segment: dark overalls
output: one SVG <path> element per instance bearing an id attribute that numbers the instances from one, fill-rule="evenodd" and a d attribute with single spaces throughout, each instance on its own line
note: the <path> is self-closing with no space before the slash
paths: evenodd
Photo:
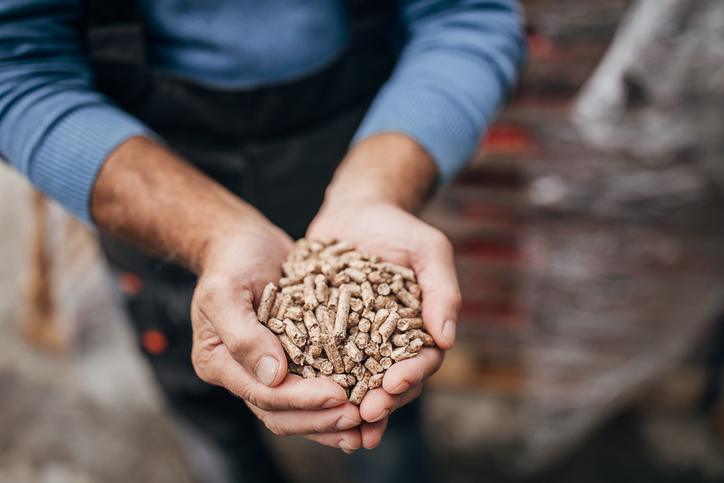
<path id="1" fill-rule="evenodd" d="M 320 72 L 292 82 L 248 90 L 226 90 L 210 88 L 154 70 L 147 61 L 143 24 L 131 0 L 86 0 L 88 55 L 95 69 L 98 88 L 157 132 L 175 151 L 231 191 L 253 205 L 295 239 L 301 238 L 321 205 L 325 189 L 375 93 L 390 74 L 396 55 L 391 42 L 395 19 L 391 7 L 395 2 L 384 0 L 347 0 L 351 45 L 337 61 Z M 149 257 L 116 240 L 102 236 L 102 243 L 111 268 L 118 278 L 131 321 L 158 380 L 198 450 L 194 453 L 219 464 L 207 464 L 203 471 L 210 481 L 278 482 L 284 480 L 260 438 L 257 420 L 243 402 L 222 388 L 205 384 L 195 375 L 190 358 L 192 338 L 190 316 L 191 300 L 196 281 L 192 274 L 175 265 Z M 419 406 L 413 403 L 394 413 L 381 445 L 373 451 L 362 450 L 348 458 L 352 476 L 360 481 L 386 482 L 431 481 L 431 472 L 419 424 Z"/>

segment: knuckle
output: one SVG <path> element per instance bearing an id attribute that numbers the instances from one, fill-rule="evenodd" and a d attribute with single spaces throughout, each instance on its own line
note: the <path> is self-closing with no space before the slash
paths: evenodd
<path id="1" fill-rule="evenodd" d="M 257 391 L 252 390 L 252 388 L 246 388 L 246 390 L 242 397 L 251 404 L 264 411 L 270 412 L 275 410 L 274 404 L 269 402 L 266 397 L 262 397 Z M 271 391 L 272 395 L 271 397 L 273 398 L 274 391 Z"/>
<path id="2" fill-rule="evenodd" d="M 457 311 L 459 311 L 462 305 L 463 298 L 460 290 L 459 287 L 454 287 L 452 290 L 451 296 L 451 300 L 453 303 L 456 310 Z"/>
<path id="3" fill-rule="evenodd" d="M 277 418 L 273 417 L 272 413 L 264 412 L 260 418 L 264 425 L 274 434 L 280 436 L 286 436 L 291 434 L 287 430 L 278 423 Z"/>
<path id="4" fill-rule="evenodd" d="M 192 348 L 191 359 L 194 370 L 197 376 L 203 381 L 209 384 L 215 385 L 219 382 L 214 373 L 210 369 L 210 359 L 207 352 L 194 347 Z"/>
<path id="5" fill-rule="evenodd" d="M 213 306 L 219 295 L 224 289 L 225 285 L 221 276 L 211 275 L 205 277 L 201 280 L 199 282 L 194 293 L 194 301 L 201 307 Z"/>
<path id="6" fill-rule="evenodd" d="M 264 401 L 262 401 L 256 400 L 254 403 L 256 406 L 265 411 L 274 411 L 276 408 L 272 405 Z"/>
<path id="7" fill-rule="evenodd" d="M 248 386 L 242 386 L 237 388 L 236 389 L 235 394 L 240 398 L 249 404 L 254 406 L 262 411 L 267 411 L 262 405 L 257 404 L 256 399 L 254 396 L 253 389 Z"/>
<path id="8" fill-rule="evenodd" d="M 278 436 L 287 436 L 292 434 L 279 427 L 275 425 L 267 426 L 267 428 L 274 434 Z"/>
<path id="9" fill-rule="evenodd" d="M 452 244 L 444 233 L 439 229 L 435 227 L 430 226 L 428 234 L 426 238 L 431 247 L 435 249 L 436 251 L 447 254 L 452 254 L 453 250 Z"/>
<path id="10" fill-rule="evenodd" d="M 243 358 L 249 353 L 252 348 L 252 344 L 245 337 L 235 336 L 230 336 L 224 343 L 228 351 L 234 359 L 238 361 Z"/>
<path id="11" fill-rule="evenodd" d="M 281 393 L 279 389 L 272 389 L 265 395 L 264 400 L 258 402 L 269 411 L 296 409 L 292 400 L 291 402 L 289 396 Z"/>
<path id="12" fill-rule="evenodd" d="M 311 431 L 318 434 L 333 431 L 335 423 L 333 420 L 332 422 L 321 420 L 317 418 L 313 418 L 311 422 Z"/>

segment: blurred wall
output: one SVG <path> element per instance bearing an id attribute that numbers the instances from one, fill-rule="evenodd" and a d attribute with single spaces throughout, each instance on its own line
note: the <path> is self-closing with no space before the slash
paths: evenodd
<path id="1" fill-rule="evenodd" d="M 711 116 L 711 106 L 721 106 L 712 83 L 718 69 L 703 69 L 724 44 L 721 34 L 722 2 L 689 0 L 583 1 L 523 0 L 528 24 L 530 60 L 517 92 L 489 134 L 474 164 L 428 210 L 424 217 L 444 230 L 453 241 L 464 299 L 457 346 L 434 382 L 448 394 L 447 404 L 456 404 L 455 390 L 470 400 L 452 415 L 438 417 L 439 425 L 461 429 L 446 442 L 464 451 L 489 450 L 512 460 L 523 469 L 534 470 L 564 454 L 610 416 L 630 402 L 644 388 L 691 353 L 712 328 L 724 305 L 724 210 L 712 160 L 724 157 L 720 142 L 711 142 L 712 134 L 724 132 L 722 116 Z M 617 98 L 590 107 L 592 101 L 611 97 L 605 86 L 622 87 Z M 618 26 L 617 47 L 606 54 Z M 582 88 L 596 71 L 596 76 L 581 99 Z M 599 132 L 604 125 L 610 137 L 590 135 Z M 489 405 L 487 421 L 478 408 Z M 606 53 L 604 66 L 596 69 Z"/>
<path id="2" fill-rule="evenodd" d="M 531 311 L 520 299 L 521 265 L 520 236 L 530 207 L 527 194 L 528 171 L 552 150 L 550 132 L 556 125 L 567 124 L 576 95 L 593 72 L 607 50 L 627 3 L 623 0 L 524 0 L 529 46 L 529 60 L 517 90 L 491 130 L 473 163 L 435 202 L 423 215 L 426 219 L 444 230 L 456 247 L 457 267 L 464 298 L 461 321 L 462 344 L 474 346 L 476 356 L 480 361 L 498 364 L 517 364 L 521 358 L 521 329 L 527 326 Z"/>

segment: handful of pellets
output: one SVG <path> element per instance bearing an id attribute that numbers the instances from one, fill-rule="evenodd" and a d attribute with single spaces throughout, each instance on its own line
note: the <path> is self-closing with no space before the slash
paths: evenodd
<path id="1" fill-rule="evenodd" d="M 344 388 L 350 401 L 358 406 L 367 391 L 380 386 L 385 372 L 396 362 L 413 357 L 424 346 L 434 346 L 434 339 L 424 330 L 421 315 L 421 292 L 412 269 L 381 261 L 380 257 L 357 251 L 351 243 L 332 239 L 307 240 L 301 238 L 282 265 L 284 276 L 279 282 L 279 287 L 271 283 L 264 288 L 257 314 L 259 321 L 276 334 L 287 354 L 289 371 L 307 378 L 329 378 Z"/>

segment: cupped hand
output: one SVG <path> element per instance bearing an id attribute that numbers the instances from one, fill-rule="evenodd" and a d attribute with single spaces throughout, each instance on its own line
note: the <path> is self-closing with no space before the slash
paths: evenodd
<path id="1" fill-rule="evenodd" d="M 437 347 L 424 348 L 413 358 L 394 364 L 386 373 L 381 387 L 367 393 L 359 408 L 361 417 L 364 421 L 360 427 L 363 447 L 372 448 L 379 443 L 387 423 L 387 418 L 393 411 L 415 399 L 421 393 L 423 381 L 437 371 L 442 363 L 445 350 L 452 348 L 455 337 L 455 327 L 461 300 L 454 263 L 452 246 L 442 232 L 428 225 L 413 215 L 393 204 L 382 202 L 358 201 L 351 199 L 343 202 L 325 204 L 309 228 L 307 238 L 311 239 L 328 236 L 353 242 L 358 249 L 380 256 L 386 261 L 409 267 L 415 271 L 422 293 L 422 315 L 426 330 L 434 337 Z"/>
<path id="2" fill-rule="evenodd" d="M 299 434 L 323 444 L 340 448 L 347 452 L 357 450 L 362 444 L 359 426 L 361 419 L 358 408 L 347 401 L 345 391 L 332 381 L 320 379 L 305 380 L 295 375 L 288 374 L 285 353 L 274 334 L 259 323 L 254 309 L 266 283 L 279 280 L 281 262 L 290 250 L 293 241 L 276 227 L 262 225 L 223 236 L 206 250 L 204 266 L 192 301 L 191 316 L 193 331 L 192 361 L 197 374 L 203 381 L 224 387 L 244 400 L 253 412 L 276 434 Z"/>
<path id="3" fill-rule="evenodd" d="M 126 241 L 161 258 L 175 261 L 198 275 L 199 279 L 192 302 L 191 317 L 193 331 L 192 362 L 198 376 L 206 382 L 224 387 L 244 400 L 264 423 L 277 434 L 302 434 L 325 444 L 351 451 L 361 446 L 361 435 L 356 425 L 361 421 L 358 408 L 348 403 L 343 388 L 328 380 L 305 380 L 287 374 L 286 356 L 276 337 L 257 321 L 254 309 L 264 286 L 279 279 L 281 263 L 291 248 L 292 240 L 257 210 L 163 146 L 153 140 L 137 136 L 122 143 L 111 153 L 101 169 L 93 189 L 91 204 L 91 214 L 98 227 L 107 234 Z"/>

